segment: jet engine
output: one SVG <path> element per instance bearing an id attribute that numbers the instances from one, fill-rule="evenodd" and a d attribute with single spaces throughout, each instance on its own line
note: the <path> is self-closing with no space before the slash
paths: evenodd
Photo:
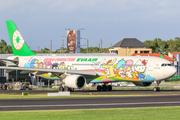
<path id="1" fill-rule="evenodd" d="M 133 84 L 135 84 L 137 86 L 145 86 L 146 87 L 151 85 L 153 83 L 151 82 L 133 82 Z"/>
<path id="2" fill-rule="evenodd" d="M 80 75 L 68 75 L 67 77 L 63 79 L 63 84 L 64 82 L 65 86 L 67 86 L 71 88 L 76 88 L 80 89 L 80 88 L 84 87 L 84 86 L 86 82 L 86 80 L 84 76 Z"/>

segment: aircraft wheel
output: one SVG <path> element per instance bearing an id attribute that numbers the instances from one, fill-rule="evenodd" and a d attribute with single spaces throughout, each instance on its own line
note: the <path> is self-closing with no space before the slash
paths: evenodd
<path id="1" fill-rule="evenodd" d="M 65 90 L 64 89 L 61 85 L 59 88 L 59 92 L 60 90 L 61 92 Z"/>
<path id="2" fill-rule="evenodd" d="M 112 86 L 110 85 L 108 85 L 107 88 L 108 91 L 112 91 Z"/>
<path id="3" fill-rule="evenodd" d="M 74 92 L 74 88 L 70 88 L 70 92 Z"/>
<path id="4" fill-rule="evenodd" d="M 155 86 L 154 88 L 154 92 L 157 92 L 157 88 Z"/>
<path id="5" fill-rule="evenodd" d="M 101 91 L 102 88 L 99 84 L 97 87 L 97 91 Z"/>
<path id="6" fill-rule="evenodd" d="M 64 88 L 64 91 L 68 91 L 69 89 L 66 85 Z"/>
<path id="7" fill-rule="evenodd" d="M 160 91 L 160 88 L 158 87 L 154 87 L 154 92 L 156 92 Z"/>
<path id="8" fill-rule="evenodd" d="M 103 85 L 102 88 L 103 91 L 107 91 L 107 86 L 105 85 Z"/>

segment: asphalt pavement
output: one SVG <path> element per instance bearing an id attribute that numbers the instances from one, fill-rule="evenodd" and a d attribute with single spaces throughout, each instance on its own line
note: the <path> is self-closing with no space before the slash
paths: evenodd
<path id="1" fill-rule="evenodd" d="M 67 109 L 90 109 L 109 108 L 120 108 L 139 107 L 149 107 L 168 106 L 180 106 L 180 97 L 179 95 L 175 95 L 173 96 L 155 96 L 127 97 L 112 97 L 84 98 L 56 98 L 36 99 L 1 99 L 0 102 L 0 111 L 8 111 L 27 110 L 51 110 L 60 109 L 58 110 Z"/>

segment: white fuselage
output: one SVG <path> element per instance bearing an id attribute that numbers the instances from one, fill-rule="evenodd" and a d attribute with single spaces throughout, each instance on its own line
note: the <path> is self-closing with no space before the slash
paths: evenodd
<path id="1" fill-rule="evenodd" d="M 148 57 L 140 56 L 24 56 L 13 56 L 15 57 L 10 57 L 7 59 L 13 59 L 17 57 L 19 58 L 19 62 L 18 66 L 21 67 L 41 68 L 52 69 L 64 69 L 69 70 L 90 71 L 94 71 L 101 72 L 103 75 L 97 78 L 93 78 L 94 82 L 101 80 L 101 82 L 108 80 L 113 82 L 114 81 L 119 81 L 150 82 L 164 80 L 172 76 L 176 73 L 176 70 L 174 66 L 168 61 L 164 59 L 156 57 L 152 57 L 146 56 Z"/>

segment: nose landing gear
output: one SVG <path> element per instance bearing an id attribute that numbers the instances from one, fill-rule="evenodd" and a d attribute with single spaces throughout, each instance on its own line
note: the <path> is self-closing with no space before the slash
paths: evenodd
<path id="1" fill-rule="evenodd" d="M 160 91 L 160 87 L 154 87 L 154 92 Z"/>
<path id="2" fill-rule="evenodd" d="M 156 81 L 156 87 L 154 87 L 154 92 L 156 92 L 160 91 L 159 83 L 160 85 L 161 81 Z"/>

